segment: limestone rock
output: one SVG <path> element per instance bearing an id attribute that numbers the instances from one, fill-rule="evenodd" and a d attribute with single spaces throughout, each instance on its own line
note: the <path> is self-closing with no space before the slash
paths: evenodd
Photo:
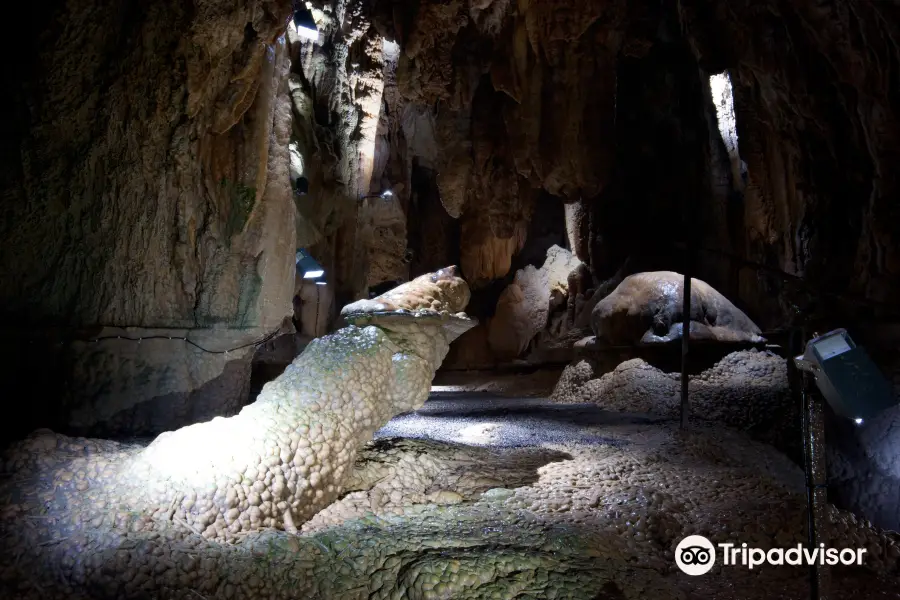
<path id="1" fill-rule="evenodd" d="M 813 287 L 896 305 L 900 292 L 895 283 L 900 272 L 900 252 L 895 224 L 896 200 L 900 177 L 892 166 L 900 141 L 900 109 L 895 101 L 896 85 L 881 77 L 883 56 L 896 56 L 900 29 L 896 5 L 856 0 L 842 4 L 780 4 L 776 2 L 687 0 L 681 4 L 680 17 L 691 48 L 702 69 L 711 74 L 727 70 L 733 89 L 739 150 L 746 167 L 746 192 L 742 205 L 742 227 L 751 259 L 803 277 Z M 782 286 L 748 273 L 740 279 L 741 292 L 757 314 L 768 313 L 780 324 L 791 308 Z M 798 68 L 795 58 L 802 51 L 814 69 Z M 862 312 L 871 314 L 871 306 L 860 307 Z M 828 84 L 836 79 L 843 82 L 839 87 Z M 727 154 L 722 167 L 730 167 Z"/>
<path id="2" fill-rule="evenodd" d="M 423 274 L 411 281 L 394 288 L 371 300 L 361 300 L 347 305 L 341 311 L 341 316 L 348 317 L 356 314 L 424 310 L 451 315 L 463 310 L 470 300 L 470 291 L 465 281 L 458 277 L 458 270 L 456 266 L 450 266 L 432 273 Z"/>
<path id="3" fill-rule="evenodd" d="M 581 401 L 583 386 L 593 379 L 599 377 L 596 361 L 589 358 L 581 358 L 567 365 L 556 384 L 551 395 L 552 400 L 562 403 L 577 402 Z"/>
<path id="4" fill-rule="evenodd" d="M 687 535 L 703 535 L 716 544 L 743 540 L 751 547 L 793 548 L 805 542 L 806 509 L 802 470 L 774 449 L 729 428 L 698 422 L 687 435 L 674 423 L 617 422 L 604 418 L 578 423 L 586 436 L 542 449 L 540 430 L 534 443 L 523 447 L 487 448 L 426 440 L 379 439 L 363 448 L 348 467 L 347 494 L 317 514 L 298 536 L 298 527 L 241 534 L 233 545 L 214 544 L 191 531 L 181 516 L 201 499 L 179 497 L 146 525 L 160 531 L 125 528 L 132 516 L 122 512 L 119 526 L 83 524 L 69 536 L 62 533 L 60 514 L 33 514 L 47 509 L 42 499 L 29 496 L 0 512 L 0 556 L 2 597 L 32 600 L 168 597 L 322 599 L 459 597 L 474 600 L 525 597 L 585 600 L 633 598 L 768 599 L 776 589 L 779 598 L 801 599 L 810 596 L 804 570 L 720 568 L 701 578 L 687 578 L 672 566 L 673 547 Z M 876 529 L 852 514 L 829 507 L 825 510 L 832 547 L 866 548 L 864 565 L 834 568 L 830 588 L 836 597 L 884 598 L 894 596 L 900 553 L 894 534 Z M 53 469 L 66 491 L 96 476 L 92 462 L 99 454 L 121 459 L 140 449 L 117 443 L 70 439 L 39 431 L 19 454 L 41 457 L 40 469 Z M 286 493 L 276 474 L 269 489 L 235 484 L 225 499 L 254 519 Z M 34 460 L 2 467 L 36 468 Z M 492 488 L 506 488 L 485 498 L 478 496 Z M 55 495 L 50 481 L 39 488 Z"/>
<path id="5" fill-rule="evenodd" d="M 372 29 L 371 14 L 352 3 L 314 3 L 313 10 L 319 33 L 320 43 L 311 43 L 298 37 L 291 27 L 287 29 L 293 67 L 289 85 L 294 114 L 293 131 L 297 150 L 301 156 L 309 183 L 309 193 L 296 199 L 300 228 L 306 239 L 297 238 L 298 247 L 322 247 L 320 252 L 336 297 L 344 300 L 364 297 L 366 286 L 365 264 L 369 253 L 359 234 L 361 200 L 374 184 L 380 188 L 381 174 L 375 171 L 384 162 L 381 156 L 376 157 L 380 119 L 386 75 L 395 63 L 389 60 L 389 43 Z"/>
<path id="6" fill-rule="evenodd" d="M 171 427 L 206 421 L 214 417 L 234 415 L 248 400 L 251 361 L 255 343 L 272 334 L 262 329 L 243 330 L 104 328 L 99 333 L 97 342 L 77 342 L 72 344 L 70 361 L 67 365 L 73 385 L 67 392 L 63 415 L 67 430 L 77 435 L 153 435 Z"/>
<path id="7" fill-rule="evenodd" d="M 407 241 L 406 215 L 397 196 L 393 195 L 385 198 L 377 197 L 364 200 L 360 210 L 359 221 L 359 241 L 367 253 L 366 269 L 367 275 L 367 288 L 386 281 L 407 280 L 409 272 L 408 263 L 406 259 Z"/>
<path id="8" fill-rule="evenodd" d="M 73 326 L 95 325 L 186 328 L 222 325 L 276 327 L 289 309 L 292 284 L 290 250 L 295 235 L 290 203 L 288 139 L 291 118 L 284 84 L 290 63 L 282 34 L 291 3 L 286 0 L 256 0 L 223 9 L 216 3 L 204 4 L 193 12 L 181 6 L 142 12 L 131 33 L 120 39 L 117 16 L 87 0 L 67 4 L 57 18 L 64 30 L 40 48 L 43 78 L 27 98 L 29 113 L 36 116 L 22 145 L 18 177 L 2 178 L 10 212 L 2 222 L 3 239 L 16 253 L 3 252 L 0 291 L 6 311 L 51 317 Z M 84 50 L 73 57 L 72 47 Z"/>
<path id="9" fill-rule="evenodd" d="M 583 262 L 589 262 L 589 242 L 588 219 L 588 209 L 587 202 L 581 200 L 565 204 L 565 216 L 566 234 L 571 248 L 573 248 L 575 255 Z"/>
<path id="10" fill-rule="evenodd" d="M 498 357 L 513 358 L 521 354 L 535 335 L 546 326 L 552 297 L 563 298 L 568 294 L 568 275 L 582 263 L 568 251 L 555 245 L 548 250 L 546 259 L 541 268 L 537 269 L 530 265 L 516 273 L 514 280 L 503 292 L 498 300 L 495 316 L 490 320 L 488 338 L 491 348 Z"/>
<path id="11" fill-rule="evenodd" d="M 39 23 L 57 23 L 60 29 L 34 47 L 35 72 L 23 68 L 11 84 L 16 114 L 29 115 L 15 134 L 3 137 L 16 152 L 15 161 L 0 163 L 0 188 L 5 212 L 0 228 L 5 244 L 0 260 L 0 287 L 5 327 L 28 327 L 37 341 L 47 328 L 63 328 L 65 359 L 53 377 L 65 382 L 64 398 L 43 392 L 44 381 L 28 381 L 42 423 L 52 416 L 61 427 L 127 435 L 152 433 L 236 410 L 245 400 L 250 348 L 229 354 L 209 354 L 171 337 L 185 337 L 216 352 L 249 343 L 278 328 L 291 309 L 294 236 L 288 154 L 291 115 L 285 84 L 290 62 L 283 34 L 291 4 L 286 0 L 253 0 L 233 6 L 211 1 L 191 8 L 170 2 L 125 13 L 87 0 L 48 6 Z M 2 354 L 21 352 L 2 335 Z M 19 372 L 3 373 L 3 379 L 15 387 Z M 140 342 L 123 339 L 160 335 Z"/>
<path id="12" fill-rule="evenodd" d="M 334 305 L 333 288 L 329 285 L 319 285 L 303 279 L 298 275 L 298 288 L 295 294 L 295 303 L 300 305 L 295 307 L 295 318 L 299 325 L 299 333 L 305 336 L 318 337 L 326 334 L 333 315 Z"/>
<path id="13" fill-rule="evenodd" d="M 497 359 L 492 351 L 488 341 L 489 329 L 488 324 L 480 322 L 477 326 L 460 336 L 452 346 L 444 363 L 444 370 L 452 369 L 456 370 L 489 369 L 495 366 Z"/>
<path id="14" fill-rule="evenodd" d="M 611 294 L 596 304 L 591 315 L 591 326 L 600 341 L 613 345 L 666 343 L 681 338 L 682 330 L 683 275 L 669 271 L 639 273 L 626 277 Z M 758 327 L 739 309 L 705 282 L 691 278 L 691 339 L 731 343 L 746 342 L 757 343 L 763 341 Z"/>
<path id="15" fill-rule="evenodd" d="M 410 310 L 429 310 L 437 303 L 450 308 L 461 323 L 454 329 L 428 318 L 408 317 L 379 326 L 349 326 L 311 342 L 280 376 L 264 386 L 257 400 L 230 418 L 219 417 L 160 434 L 144 448 L 68 438 L 42 430 L 6 454 L 4 470 L 36 466 L 40 479 L 56 491 L 47 507 L 59 517 L 60 532 L 72 532 L 89 524 L 134 532 L 164 529 L 170 521 L 198 536 L 221 542 L 235 542 L 239 533 L 247 534 L 265 528 L 292 530 L 339 497 L 359 448 L 395 414 L 418 409 L 427 398 L 431 380 L 455 337 L 475 324 L 462 313 L 468 299 L 465 282 L 446 270 L 432 275 L 437 284 L 425 296 L 416 285 L 401 286 Z M 3 507 L 4 518 L 20 509 Z M 21 478 L 10 482 L 14 488 L 26 479 Z M 154 522 L 153 515 L 168 515 Z"/>
<path id="16" fill-rule="evenodd" d="M 463 272 L 475 285 L 505 276 L 510 270 L 513 256 L 524 244 L 526 231 L 523 223 L 516 223 L 513 234 L 505 238 L 494 235 L 488 222 L 476 215 L 471 215 L 461 223 L 461 257 L 460 262 Z"/>

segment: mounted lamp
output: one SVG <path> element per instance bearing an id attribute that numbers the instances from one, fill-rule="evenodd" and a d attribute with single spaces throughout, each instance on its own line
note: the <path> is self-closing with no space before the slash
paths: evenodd
<path id="1" fill-rule="evenodd" d="M 324 276 L 324 268 L 313 258 L 309 254 L 305 249 L 298 249 L 296 253 L 296 267 L 298 272 L 301 272 L 304 279 L 316 279 Z"/>
<path id="2" fill-rule="evenodd" d="M 314 41 L 318 39 L 318 30 L 311 11 L 307 6 L 305 2 L 295 2 L 292 21 L 298 36 L 302 38 Z"/>
<path id="3" fill-rule="evenodd" d="M 853 342 L 845 329 L 841 328 L 817 337 L 809 341 L 803 354 L 794 358 L 797 368 L 813 374 L 817 387 L 836 414 L 853 420 L 858 425 L 897 403 L 891 385 L 864 350 Z"/>

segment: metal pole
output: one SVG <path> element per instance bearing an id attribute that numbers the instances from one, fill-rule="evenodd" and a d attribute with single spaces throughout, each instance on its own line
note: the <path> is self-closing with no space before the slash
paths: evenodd
<path id="1" fill-rule="evenodd" d="M 808 547 L 811 553 L 817 549 L 822 553 L 828 542 L 825 529 L 827 521 L 827 505 L 826 472 L 824 440 L 824 413 L 821 401 L 810 385 L 810 374 L 801 369 L 797 374 L 799 378 L 806 481 L 807 495 L 807 509 Z M 827 567 L 816 561 L 810 567 L 810 599 L 815 600 L 827 600 L 830 580 L 830 573 Z M 805 329 L 801 329 L 799 350 L 803 353 L 807 340 Z"/>
<path id="2" fill-rule="evenodd" d="M 690 253 L 688 252 L 685 264 L 685 269 L 683 287 L 683 293 L 682 350 L 681 381 L 681 404 L 680 411 L 681 429 L 685 431 L 688 427 L 690 411 L 689 396 L 688 360 L 691 316 L 691 289 L 690 262 Z"/>
<path id="3" fill-rule="evenodd" d="M 817 393 L 809 388 L 809 374 L 803 373 L 803 395 L 806 403 L 808 472 L 807 488 L 808 510 L 809 544 L 811 552 L 817 548 L 822 552 L 829 542 L 826 534 L 827 520 L 827 489 L 825 481 L 824 414 L 822 404 Z M 827 600 L 830 580 L 830 571 L 826 565 L 820 565 L 818 561 L 811 567 L 811 597 L 815 600 Z"/>
<path id="4" fill-rule="evenodd" d="M 812 473 L 812 458 L 811 453 L 812 438 L 810 434 L 811 408 L 809 402 L 808 373 L 800 372 L 800 393 L 803 424 L 804 448 L 807 507 L 807 520 L 808 546 L 812 551 L 817 545 L 817 540 L 815 518 L 815 506 L 816 500 L 814 492 L 814 479 Z M 810 600 L 819 600 L 819 579 L 818 566 L 814 563 L 810 568 Z"/>

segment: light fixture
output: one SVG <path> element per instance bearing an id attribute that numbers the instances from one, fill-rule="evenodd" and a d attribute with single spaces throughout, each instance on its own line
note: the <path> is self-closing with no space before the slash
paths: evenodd
<path id="1" fill-rule="evenodd" d="M 299 272 L 302 272 L 304 279 L 313 279 L 321 277 L 324 275 L 324 270 L 320 264 L 315 259 L 311 257 L 305 249 L 298 249 L 296 253 L 296 267 Z"/>
<path id="2" fill-rule="evenodd" d="M 856 346 L 845 329 L 840 328 L 810 340 L 803 355 L 795 357 L 794 361 L 799 369 L 813 374 L 817 386 L 828 403 L 837 415 L 850 419 L 859 424 L 897 403 L 890 383 L 861 347 Z"/>
<path id="3" fill-rule="evenodd" d="M 293 18 L 293 22 L 297 35 L 302 38 L 315 41 L 318 40 L 318 30 L 311 11 L 307 6 L 305 2 L 295 2 Z"/>
<path id="4" fill-rule="evenodd" d="M 361 201 L 369 198 L 381 198 L 385 199 L 389 198 L 393 196 L 393 192 L 389 189 L 377 194 L 368 194 L 361 197 Z"/>

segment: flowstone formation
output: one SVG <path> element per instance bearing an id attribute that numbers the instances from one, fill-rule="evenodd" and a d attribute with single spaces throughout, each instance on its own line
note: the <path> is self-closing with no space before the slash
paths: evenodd
<path id="1" fill-rule="evenodd" d="M 11 499 L 2 513 L 6 524 L 38 508 L 59 519 L 57 530 L 71 536 L 88 527 L 127 531 L 152 531 L 160 520 L 177 524 L 190 532 L 223 542 L 264 527 L 296 531 L 296 523 L 302 523 L 338 496 L 359 448 L 396 413 L 415 409 L 426 400 L 432 378 L 453 339 L 475 323 L 462 312 L 469 299 L 468 287 L 452 267 L 422 277 L 390 292 L 392 297 L 414 311 L 380 326 L 349 326 L 313 342 L 277 379 L 265 385 L 257 400 L 232 418 L 219 418 L 162 434 L 145 448 L 95 440 L 67 438 L 42 429 L 12 450 L 3 469 L 29 481 L 15 481 L 5 487 Z"/>

